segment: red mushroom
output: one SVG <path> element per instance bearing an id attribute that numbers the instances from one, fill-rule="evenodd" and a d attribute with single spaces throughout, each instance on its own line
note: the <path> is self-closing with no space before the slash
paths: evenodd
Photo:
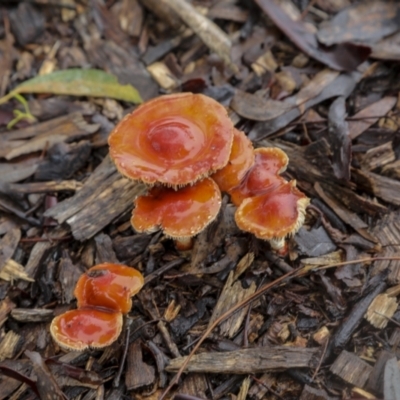
<path id="1" fill-rule="evenodd" d="M 104 263 L 91 268 L 80 277 L 75 288 L 74 293 L 78 301 L 78 308 L 93 306 L 99 307 L 110 310 L 126 313 L 131 309 L 132 303 L 131 297 L 139 292 L 145 282 L 141 273 L 135 269 L 127 266 L 109 263 Z"/>
<path id="2" fill-rule="evenodd" d="M 175 187 L 190 184 L 207 176 L 226 165 L 230 154 L 233 138 L 233 126 L 224 107 L 214 100 L 201 94 L 182 93 L 162 96 L 149 101 L 140 106 L 132 113 L 124 118 L 111 133 L 109 137 L 110 155 L 120 173 L 129 178 L 142 181 L 149 184 L 160 183 Z"/>
<path id="3" fill-rule="evenodd" d="M 228 191 L 231 197 L 232 202 L 238 207 L 244 199 L 265 193 L 281 185 L 286 182 L 279 174 L 285 171 L 288 163 L 288 158 L 286 154 L 278 148 L 259 148 L 254 151 L 255 157 L 255 163 L 239 185 Z"/>
<path id="4" fill-rule="evenodd" d="M 171 188 L 159 187 L 152 188 L 147 195 L 138 197 L 135 201 L 135 207 L 132 214 L 131 222 L 134 229 L 138 232 L 152 232 L 161 228 L 167 236 L 178 239 L 191 238 L 200 232 L 210 223 L 216 218 L 221 206 L 221 194 L 217 184 L 211 178 L 206 178 L 191 186 L 188 186 L 175 190 Z"/>
<path id="5" fill-rule="evenodd" d="M 253 234 L 258 238 L 268 240 L 271 244 L 272 248 L 278 250 L 283 248 L 285 243 L 285 237 L 292 235 L 297 232 L 304 222 L 306 208 L 309 203 L 309 199 L 300 191 L 295 186 L 295 180 L 281 185 L 272 191 L 256 196 L 244 199 L 235 214 L 235 219 L 239 228 Z"/>
<path id="6" fill-rule="evenodd" d="M 62 348 L 68 350 L 82 351 L 88 348 L 100 348 L 108 346 L 116 340 L 121 332 L 123 321 L 121 312 L 115 312 L 90 308 L 92 309 L 83 308 L 85 309 L 71 310 L 54 318 L 51 324 L 50 329 L 51 334 L 56 343 Z"/>
<path id="7" fill-rule="evenodd" d="M 227 165 L 212 175 L 212 179 L 217 183 L 221 191 L 228 191 L 238 185 L 242 180 L 250 168 L 253 166 L 255 157 L 254 154 L 254 150 L 251 142 L 243 132 L 235 129 L 234 132 L 234 137 L 230 157 Z"/>

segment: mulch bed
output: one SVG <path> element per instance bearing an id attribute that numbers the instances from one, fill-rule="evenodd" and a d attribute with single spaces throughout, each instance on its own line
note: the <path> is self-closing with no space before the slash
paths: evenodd
<path id="1" fill-rule="evenodd" d="M 311 199 L 304 226 L 288 242 L 287 255 L 277 255 L 267 243 L 238 230 L 233 218 L 235 208 L 225 196 L 219 218 L 195 238 L 193 249 L 182 253 L 162 233 L 136 234 L 129 223 L 134 199 L 144 187 L 119 175 L 108 155 L 107 136 L 118 122 L 136 107 L 130 103 L 103 98 L 27 94 L 25 98 L 36 121 L 21 120 L 11 129 L 6 128 L 22 105 L 13 99 L 0 107 L 0 399 L 160 399 L 170 383 L 176 383 L 164 398 L 188 399 L 400 399 L 400 371 L 397 361 L 400 330 L 398 299 L 400 292 L 400 156 L 399 115 L 400 5 L 395 2 L 354 2 L 350 0 L 198 0 L 189 8 L 179 0 L 33 0 L 29 1 L 5 0 L 0 3 L 0 98 L 26 79 L 67 68 L 97 68 L 115 75 L 121 83 L 136 87 L 145 101 L 165 93 L 190 92 L 206 94 L 226 106 L 235 126 L 246 133 L 256 147 L 279 146 L 291 159 L 284 178 L 297 180 L 297 186 Z M 51 318 L 77 306 L 73 291 L 80 274 L 101 262 L 123 263 L 141 270 L 146 284 L 135 298 L 119 340 L 105 349 L 71 353 L 61 350 L 49 335 Z M 203 334 L 227 311 L 250 296 L 254 296 L 207 333 Z M 200 339 L 205 339 L 181 375 L 180 366 Z"/>

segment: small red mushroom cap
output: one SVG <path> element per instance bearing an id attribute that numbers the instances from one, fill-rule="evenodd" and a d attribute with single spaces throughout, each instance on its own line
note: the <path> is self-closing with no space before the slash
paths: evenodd
<path id="1" fill-rule="evenodd" d="M 69 311 L 54 318 L 50 327 L 50 333 L 57 344 L 63 349 L 68 350 L 82 351 L 88 348 L 100 348 L 105 347 L 113 343 L 121 333 L 123 322 L 122 314 L 118 312 L 113 312 L 95 309 L 79 309 Z"/>
<path id="2" fill-rule="evenodd" d="M 141 105 L 132 113 L 124 118 L 111 133 L 109 137 L 110 155 L 120 173 L 129 178 L 142 181 L 149 184 L 160 183 L 175 187 L 190 184 L 209 175 L 227 164 L 231 149 L 233 138 L 233 126 L 224 107 L 214 100 L 201 94 L 181 93 L 162 96 L 151 100 Z"/>
<path id="3" fill-rule="evenodd" d="M 109 263 L 105 263 L 95 266 L 86 271 L 78 280 L 74 293 L 78 301 L 78 308 L 94 306 L 110 310 L 124 313 L 128 313 L 131 309 L 132 303 L 131 297 L 140 291 L 144 283 L 144 279 L 141 273 L 135 269 L 127 266 Z"/>
<path id="4" fill-rule="evenodd" d="M 212 179 L 217 183 L 221 190 L 226 192 L 235 187 L 240 183 L 250 168 L 253 166 L 255 157 L 254 154 L 254 150 L 251 142 L 243 132 L 235 129 L 234 132 L 234 137 L 230 157 L 227 165 L 212 175 Z"/>
<path id="5" fill-rule="evenodd" d="M 258 238 L 270 241 L 271 244 L 274 249 L 281 249 L 284 245 L 284 240 L 286 236 L 295 234 L 304 222 L 306 208 L 309 203 L 309 199 L 300 191 L 295 186 L 295 180 L 282 185 L 276 189 L 267 193 L 245 199 L 238 208 L 235 214 L 235 219 L 239 228 L 253 234 Z"/>
<path id="6" fill-rule="evenodd" d="M 135 201 L 135 207 L 132 213 L 131 223 L 134 229 L 138 232 L 152 232 L 160 228 L 163 230 L 166 235 L 172 238 L 182 238 L 193 237 L 204 229 L 207 225 L 213 221 L 218 214 L 221 206 L 221 194 L 218 186 L 211 178 L 206 178 L 190 186 L 186 186 L 177 190 L 171 188 L 161 187 L 152 187 L 147 196 L 139 196 Z"/>
<path id="7" fill-rule="evenodd" d="M 287 182 L 279 174 L 285 171 L 288 163 L 288 158 L 286 154 L 278 148 L 259 148 L 254 151 L 255 159 L 254 165 L 252 167 L 239 185 L 228 191 L 231 197 L 232 202 L 238 207 L 244 199 L 265 193 Z"/>

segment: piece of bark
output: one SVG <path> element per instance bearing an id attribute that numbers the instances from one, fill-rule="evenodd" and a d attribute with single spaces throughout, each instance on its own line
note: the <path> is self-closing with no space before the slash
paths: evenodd
<path id="1" fill-rule="evenodd" d="M 395 205 L 400 205 L 400 199 L 398 195 L 400 188 L 400 181 L 383 176 L 382 176 L 372 172 L 358 169 L 352 169 L 352 175 L 359 188 L 363 190 L 367 191 L 383 200 Z"/>
<path id="2" fill-rule="evenodd" d="M 329 109 L 328 120 L 328 139 L 332 154 L 332 164 L 335 175 L 338 179 L 350 180 L 351 147 L 351 141 L 348 134 L 348 126 L 346 119 L 347 114 L 346 112 L 345 97 L 338 97 L 331 105 Z"/>
<path id="3" fill-rule="evenodd" d="M 67 191 L 74 191 L 79 190 L 82 186 L 80 182 L 73 180 L 68 180 L 66 181 L 55 181 L 43 182 L 21 183 L 0 183 L 0 192 L 5 194 L 12 195 L 20 195 L 38 193 L 49 193 Z"/>
<path id="4" fill-rule="evenodd" d="M 11 316 L 17 321 L 26 323 L 31 322 L 45 322 L 51 320 L 54 316 L 54 311 L 50 309 L 29 308 L 16 308 L 11 311 Z"/>
<path id="5" fill-rule="evenodd" d="M 252 374 L 298 367 L 303 368 L 311 368 L 316 366 L 314 357 L 318 354 L 319 349 L 315 348 L 302 348 L 278 346 L 272 347 L 259 347 L 221 353 L 210 352 L 194 355 L 189 362 L 185 370 L 187 372 L 225 373 L 240 374 Z M 183 357 L 171 360 L 166 369 L 170 372 L 176 372 L 180 367 L 187 357 Z"/>
<path id="6" fill-rule="evenodd" d="M 308 385 L 305 385 L 302 392 L 300 397 L 299 400 L 339 400 L 339 397 L 335 397 L 329 396 L 325 390 L 312 387 Z"/>
<path id="7" fill-rule="evenodd" d="M 14 163 L 0 163 L 0 182 L 4 182 L 13 183 L 18 182 L 27 178 L 33 175 L 37 170 L 39 168 L 40 162 L 39 158 L 31 158 L 27 160 Z"/>
<path id="8" fill-rule="evenodd" d="M 26 44 L 35 42 L 38 37 L 44 33 L 46 21 L 44 15 L 35 6 L 28 2 L 21 2 L 17 9 L 9 14 L 11 29 L 16 38 L 18 43 L 22 46 L 25 46 Z"/>
<path id="9" fill-rule="evenodd" d="M 372 2 L 363 2 L 355 4 L 342 10 L 331 19 L 322 23 L 319 28 L 317 35 L 319 41 L 327 46 L 347 42 L 374 42 L 397 31 L 400 21 L 400 6 L 394 2 L 377 1 Z M 369 22 L 373 20 L 373 25 Z"/>
<path id="10" fill-rule="evenodd" d="M 0 240 L 0 272 L 1 272 L 13 255 L 18 245 L 21 238 L 21 230 L 18 228 L 13 228 L 3 236 Z"/>
<path id="11" fill-rule="evenodd" d="M 255 94 L 249 93 L 236 89 L 235 94 L 231 101 L 230 106 L 234 111 L 242 117 L 250 120 L 259 121 L 267 121 L 275 118 L 292 109 L 294 106 L 281 101 L 270 99 L 266 99 Z"/>
<path id="12" fill-rule="evenodd" d="M 139 0 L 145 6 L 147 10 L 154 14 L 162 21 L 168 24 L 172 29 L 177 31 L 182 28 L 182 24 L 181 20 L 177 14 L 167 2 L 156 0 Z"/>
<path id="13" fill-rule="evenodd" d="M 81 113 L 77 112 L 44 122 L 8 133 L 2 135 L 0 139 L 1 148 L 0 149 L 0 156 L 4 157 L 8 160 L 15 158 L 21 155 L 43 150 L 59 142 L 70 141 L 85 136 L 93 134 L 99 128 L 99 124 L 90 124 L 85 121 Z"/>
<path id="14" fill-rule="evenodd" d="M 129 346 L 128 352 L 126 374 L 125 379 L 125 383 L 128 390 L 132 390 L 153 384 L 155 379 L 155 368 L 143 362 L 141 344 L 140 340 L 137 340 Z"/>
<path id="15" fill-rule="evenodd" d="M 119 260 L 117 258 L 113 249 L 111 238 L 107 235 L 103 233 L 99 233 L 94 239 L 96 246 L 96 264 L 100 264 L 108 262 L 111 263 L 119 264 Z"/>
<path id="16" fill-rule="evenodd" d="M 341 71 L 351 71 L 356 69 L 370 54 L 370 48 L 361 45 L 357 45 L 349 43 L 341 43 L 332 49 L 327 49 L 318 42 L 316 34 L 300 19 L 296 20 L 292 19 L 275 0 L 255 0 L 260 7 L 272 20 L 289 38 L 296 46 L 306 54 L 331 68 Z"/>
<path id="17" fill-rule="evenodd" d="M 363 156 L 360 163 L 361 167 L 366 170 L 372 171 L 378 168 L 383 167 L 388 164 L 395 161 L 396 157 L 392 147 L 392 142 L 388 142 L 378 146 L 377 146 L 367 151 Z"/>
<path id="18" fill-rule="evenodd" d="M 0 302 L 0 327 L 6 322 L 8 315 L 11 311 L 13 309 L 17 306 L 16 305 L 15 303 L 11 301 L 9 297 L 5 297 L 5 299 Z"/>
<path id="19" fill-rule="evenodd" d="M 336 246 L 331 239 L 323 227 L 324 226 L 318 226 L 320 227 L 309 230 L 303 227 L 299 231 L 295 236 L 295 241 L 299 247 L 300 251 L 304 254 L 309 257 L 315 257 L 323 255 L 331 252 L 335 250 Z"/>
<path id="20" fill-rule="evenodd" d="M 362 298 L 357 301 L 348 315 L 338 328 L 329 344 L 327 355 L 328 357 L 332 350 L 342 349 L 350 339 L 354 332 L 362 321 L 363 317 L 369 306 L 378 294 L 382 293 L 386 288 L 386 283 L 384 280 L 386 273 L 379 274 L 371 279 L 370 286 L 364 293 Z"/>
<path id="21" fill-rule="evenodd" d="M 91 145 L 89 141 L 79 141 L 81 142 L 68 144 L 66 143 L 57 143 L 49 149 L 46 155 L 46 159 L 40 163 L 35 174 L 35 179 L 40 181 L 59 180 L 71 178 L 75 172 L 80 170 L 86 164 L 91 152 Z"/>
<path id="22" fill-rule="evenodd" d="M 394 348 L 398 347 L 400 343 L 400 327 L 399 329 L 398 327 L 394 329 L 388 341 L 389 345 L 393 347 Z"/>
<path id="23" fill-rule="evenodd" d="M 83 270 L 73 263 L 68 252 L 69 251 L 64 250 L 59 264 L 58 271 L 58 279 L 60 283 L 62 291 L 62 303 L 70 304 L 73 299 L 75 298 L 74 294 L 74 290 L 77 282 L 79 278 L 82 274 Z"/>
<path id="24" fill-rule="evenodd" d="M 296 107 L 280 116 L 269 121 L 257 122 L 247 136 L 254 141 L 259 141 L 268 137 L 288 125 L 310 108 L 330 98 L 340 96 L 348 97 L 361 77 L 361 74 L 357 73 L 352 74 L 341 74 L 325 87 L 323 87 L 321 92 L 315 97 L 303 103 L 301 107 Z M 296 101 L 296 96 L 293 97 Z"/>
<path id="25" fill-rule="evenodd" d="M 358 214 L 367 214 L 371 216 L 376 217 L 380 214 L 387 213 L 389 209 L 383 205 L 379 203 L 374 199 L 370 199 L 364 196 L 358 195 L 355 191 L 348 188 L 331 182 L 330 184 L 323 182 L 321 184 L 322 189 L 338 201 L 343 204 L 351 210 Z"/>
<path id="26" fill-rule="evenodd" d="M 400 372 L 398 364 L 395 357 L 386 362 L 384 374 L 384 400 L 396 400 L 400 398 Z"/>
<path id="27" fill-rule="evenodd" d="M 205 374 L 199 373 L 193 373 L 195 374 L 190 374 L 184 377 L 183 382 L 181 383 L 177 392 L 177 395 L 180 394 L 191 396 L 194 396 L 198 398 L 207 399 L 207 391 L 208 387 L 206 378 Z"/>
<path id="28" fill-rule="evenodd" d="M 75 239 L 83 241 L 92 237 L 117 217 L 132 208 L 135 197 L 143 193 L 144 189 L 144 185 L 128 180 L 119 174 L 109 158 L 110 157 L 106 157 L 101 164 L 93 173 L 78 193 L 74 196 L 66 200 L 47 210 L 44 214 L 47 217 L 55 218 L 60 224 L 66 221 L 70 226 Z"/>
<path id="29" fill-rule="evenodd" d="M 385 97 L 374 103 L 369 105 L 351 117 L 350 117 L 348 122 L 349 130 L 349 135 L 352 141 L 367 130 L 367 129 L 378 121 L 378 119 L 384 117 L 395 105 L 397 101 L 397 97 Z"/>
<path id="30" fill-rule="evenodd" d="M 124 236 L 118 236 L 114 238 L 113 243 L 113 247 L 115 251 L 117 258 L 122 261 L 132 259 L 145 251 L 151 239 L 151 236 L 147 234 L 135 234 L 135 235 L 123 237 Z"/>
<path id="31" fill-rule="evenodd" d="M 398 307 L 398 303 L 395 297 L 389 297 L 386 293 L 382 293 L 377 296 L 373 301 L 368 308 L 365 318 L 375 327 L 379 329 L 382 329 L 386 327 L 390 319 L 392 318 Z"/>
<path id="32" fill-rule="evenodd" d="M 256 288 L 255 282 L 252 282 L 249 288 L 245 289 L 242 287 L 242 283 L 234 280 L 234 272 L 232 271 L 229 275 L 216 305 L 213 310 L 213 313 L 210 319 L 208 326 L 211 326 L 215 320 L 235 305 L 255 292 Z M 246 316 L 249 306 L 242 308 L 220 324 L 220 335 L 232 338 L 240 328 L 243 321 Z"/>
<path id="33" fill-rule="evenodd" d="M 385 257 L 398 256 L 398 245 L 400 242 L 400 213 L 396 212 L 391 212 L 375 222 L 375 226 L 371 230 L 372 234 L 378 239 L 382 247 L 382 251 L 379 256 Z M 384 260 L 380 261 L 376 261 L 372 269 L 372 274 L 375 275 L 388 270 L 389 272 L 388 281 L 391 285 L 400 283 L 400 261 L 396 260 Z"/>
<path id="34" fill-rule="evenodd" d="M 234 71 L 239 71 L 236 65 L 232 63 L 231 55 L 230 53 L 232 45 L 230 39 L 222 29 L 208 18 L 202 15 L 189 3 L 183 0 L 162 0 L 163 4 L 168 4 L 181 19 L 186 24 L 196 33 L 206 46 L 219 55 L 226 64 Z"/>
<path id="35" fill-rule="evenodd" d="M 330 372 L 338 376 L 347 382 L 353 385 L 358 387 L 363 388 L 367 381 L 371 373 L 373 368 L 367 363 L 354 354 L 343 350 L 333 363 L 330 368 Z"/>
<path id="36" fill-rule="evenodd" d="M 314 188 L 323 201 L 327 203 L 342 220 L 344 222 L 348 224 L 357 232 L 363 237 L 368 240 L 375 243 L 378 241 L 367 231 L 368 224 L 363 221 L 357 214 L 352 212 L 346 207 L 340 203 L 329 194 L 323 190 L 319 183 L 315 183 Z"/>
<path id="37" fill-rule="evenodd" d="M 392 353 L 384 349 L 380 351 L 375 364 L 367 382 L 366 389 L 373 392 L 378 394 L 379 396 L 383 396 L 384 376 L 385 366 L 387 362 L 395 357 L 393 353 Z"/>
<path id="38" fill-rule="evenodd" d="M 14 332 L 15 331 L 9 330 L 2 339 L 0 343 L 0 362 L 4 361 L 5 359 L 9 359 L 13 358 L 19 349 L 18 346 L 21 336 Z"/>
<path id="39" fill-rule="evenodd" d="M 36 383 L 38 391 L 40 395 L 40 399 L 45 400 L 65 400 L 66 398 L 57 383 L 54 377 L 39 353 L 31 351 L 26 350 L 25 353 L 27 357 L 31 360 L 37 379 Z"/>

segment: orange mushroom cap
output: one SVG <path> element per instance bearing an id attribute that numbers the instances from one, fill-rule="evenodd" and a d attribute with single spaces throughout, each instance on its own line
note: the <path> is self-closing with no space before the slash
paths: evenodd
<path id="1" fill-rule="evenodd" d="M 231 154 L 227 165 L 212 175 L 212 179 L 217 183 L 221 191 L 227 191 L 237 186 L 254 163 L 255 156 L 254 155 L 254 150 L 251 142 L 243 132 L 236 129 L 235 128 Z"/>
<path id="2" fill-rule="evenodd" d="M 309 203 L 309 199 L 300 191 L 295 186 L 295 180 L 282 185 L 276 189 L 267 193 L 245 199 L 237 209 L 235 215 L 235 219 L 237 224 L 240 229 L 253 233 L 258 238 L 270 241 L 273 248 L 279 249 L 284 246 L 284 240 L 286 236 L 294 234 L 301 227 L 304 222 L 306 208 Z"/>
<path id="3" fill-rule="evenodd" d="M 94 348 L 100 348 L 105 347 L 113 343 L 121 333 L 123 322 L 122 314 L 118 312 L 113 312 L 95 309 L 85 309 L 70 310 L 54 318 L 50 327 L 50 331 L 53 338 L 61 347 L 67 350 L 83 351 L 89 347 Z"/>
<path id="4" fill-rule="evenodd" d="M 214 172 L 227 164 L 233 139 L 233 126 L 224 107 L 214 100 L 201 94 L 182 93 L 162 96 L 149 101 L 140 106 L 132 113 L 124 118 L 111 133 L 109 137 L 110 155 L 120 173 L 129 178 L 142 181 L 151 184 L 158 182 L 175 187 L 192 183 Z"/>
<path id="5" fill-rule="evenodd" d="M 104 263 L 93 267 L 88 270 L 79 278 L 74 293 L 78 301 L 78 308 L 94 306 L 118 312 L 127 313 L 131 309 L 132 303 L 131 297 L 140 291 L 144 283 L 144 279 L 141 273 L 135 269 L 127 266 L 116 264 Z"/>
<path id="6" fill-rule="evenodd" d="M 265 193 L 287 182 L 279 174 L 285 171 L 288 163 L 288 158 L 286 154 L 278 148 L 259 148 L 254 151 L 255 161 L 253 166 L 239 185 L 232 189 L 228 190 L 232 201 L 236 206 L 240 205 L 244 199 Z"/>
<path id="7" fill-rule="evenodd" d="M 187 186 L 176 190 L 164 187 L 153 187 L 146 196 L 140 196 L 135 201 L 135 207 L 132 213 L 131 223 L 134 229 L 139 232 L 151 232 L 157 230 L 160 226 L 166 235 L 173 238 L 185 238 L 194 236 L 200 232 L 210 223 L 216 218 L 221 206 L 221 194 L 218 186 L 211 178 L 206 178 L 191 186 Z"/>

